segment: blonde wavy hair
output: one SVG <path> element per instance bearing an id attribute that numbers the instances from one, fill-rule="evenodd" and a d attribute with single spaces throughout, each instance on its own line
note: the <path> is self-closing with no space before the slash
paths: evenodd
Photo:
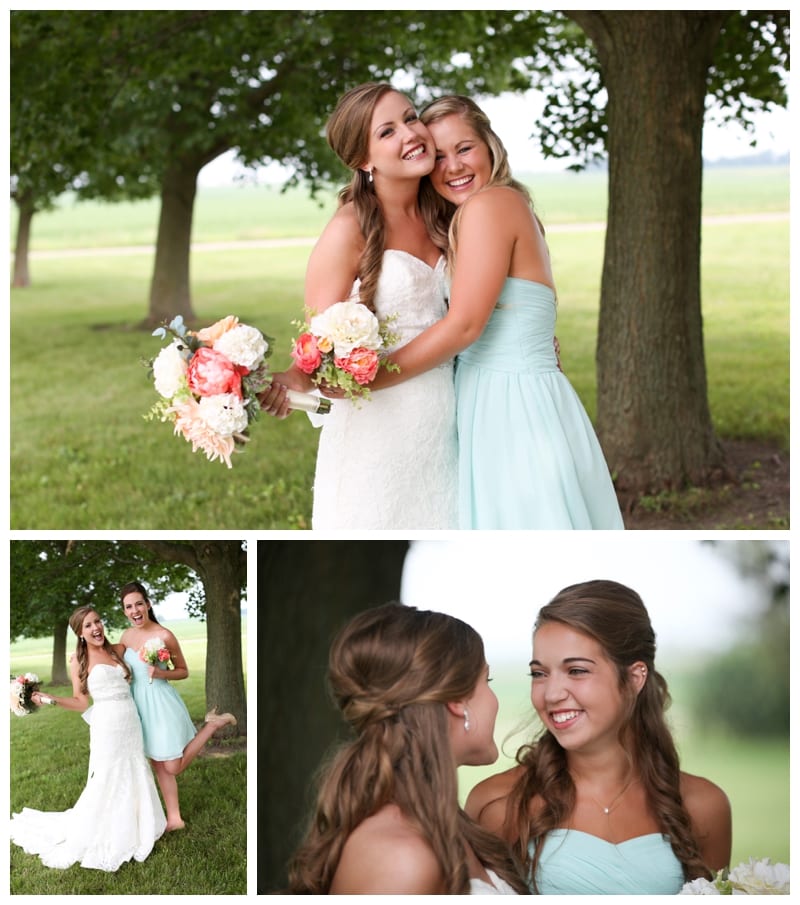
<path id="1" fill-rule="evenodd" d="M 493 130 L 488 116 L 471 98 L 460 95 L 448 95 L 434 101 L 422 110 L 420 118 L 424 125 L 428 126 L 451 115 L 460 116 L 488 148 L 492 164 L 490 177 L 483 189 L 498 185 L 511 187 L 522 194 L 533 208 L 531 195 L 525 185 L 512 177 L 507 152 L 500 138 Z M 422 180 L 420 191 L 420 208 L 429 232 L 435 244 L 446 253 L 448 266 L 452 272 L 457 240 L 457 231 L 463 204 L 459 208 L 435 192 L 428 176 Z M 537 220 L 544 233 L 541 221 Z"/>
<path id="2" fill-rule="evenodd" d="M 93 606 L 85 605 L 74 610 L 69 619 L 69 625 L 77 637 L 75 656 L 79 665 L 79 676 L 81 692 L 88 695 L 88 656 L 86 643 L 82 636 L 83 623 L 88 613 L 98 613 Z M 119 657 L 106 636 L 103 646 L 110 656 L 114 660 L 123 668 L 127 681 L 131 679 L 131 671 L 127 664 Z"/>
<path id="3" fill-rule="evenodd" d="M 289 866 L 289 884 L 291 893 L 328 894 L 346 841 L 360 823 L 391 802 L 417 825 L 439 860 L 447 893 L 462 894 L 470 892 L 465 846 L 470 845 L 480 859 L 522 893 L 527 891 L 506 844 L 476 825 L 459 807 L 456 769 L 449 739 L 447 702 L 470 697 L 486 665 L 481 637 L 467 624 L 451 616 L 392 603 L 359 614 L 347 624 L 332 643 L 329 660 L 329 684 L 334 699 L 355 736 L 337 751 L 321 773 L 316 808 L 305 839 Z"/>
<path id="4" fill-rule="evenodd" d="M 618 735 L 646 792 L 649 807 L 683 867 L 686 879 L 712 876 L 704 862 L 680 793 L 680 760 L 664 714 L 670 702 L 667 682 L 654 666 L 656 647 L 655 634 L 643 601 L 635 591 L 614 581 L 594 580 L 566 587 L 539 611 L 534 630 L 547 623 L 560 623 L 597 640 L 617 670 L 618 684 L 628 711 Z M 518 859 L 527 863 L 536 893 L 536 871 L 548 831 L 565 826 L 575 805 L 576 789 L 567 764 L 566 752 L 547 729 L 538 738 L 518 751 L 516 761 L 526 769 L 512 790 L 508 810 Z M 645 685 L 637 695 L 629 681 L 628 667 L 639 660 L 649 668 Z M 542 800 L 541 808 L 531 809 L 533 798 Z"/>

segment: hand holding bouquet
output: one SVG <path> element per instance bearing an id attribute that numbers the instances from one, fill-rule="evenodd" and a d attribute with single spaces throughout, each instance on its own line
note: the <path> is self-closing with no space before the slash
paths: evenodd
<path id="1" fill-rule="evenodd" d="M 34 673 L 25 673 L 18 676 L 12 680 L 10 688 L 10 709 L 16 716 L 25 716 L 38 709 L 38 704 L 32 700 L 32 695 L 40 690 L 40 678 Z M 54 703 L 52 699 L 40 694 L 41 703 L 48 704 Z"/>
<path id="2" fill-rule="evenodd" d="M 265 362 L 271 353 L 271 342 L 256 328 L 240 323 L 237 317 L 229 316 L 197 332 L 188 331 L 179 315 L 168 326 L 159 328 L 152 334 L 163 339 L 171 336 L 172 340 L 151 363 L 155 387 L 162 399 L 154 405 L 147 417 L 173 421 L 175 433 L 183 435 L 192 445 L 193 451 L 202 450 L 210 461 L 218 459 L 231 468 L 231 454 L 248 440 L 247 429 L 260 412 L 257 396 L 269 386 L 272 378 Z M 289 392 L 292 407 L 310 411 L 329 411 L 330 403 L 311 394 Z"/>
<path id="3" fill-rule="evenodd" d="M 171 657 L 169 649 L 166 647 L 162 639 L 158 637 L 154 637 L 147 640 L 138 651 L 139 659 L 152 666 L 158 666 L 163 669 L 169 669 L 171 665 Z M 150 676 L 148 684 L 152 684 L 152 676 Z"/>
<path id="4" fill-rule="evenodd" d="M 369 385 L 374 379 L 380 366 L 397 371 L 397 366 L 388 362 L 381 356 L 395 340 L 386 323 L 381 324 L 375 314 L 359 302 L 346 301 L 333 304 L 320 314 L 311 316 L 304 323 L 298 324 L 302 331 L 295 341 L 291 354 L 299 369 L 310 375 L 315 384 L 343 390 L 348 398 L 369 398 Z"/>

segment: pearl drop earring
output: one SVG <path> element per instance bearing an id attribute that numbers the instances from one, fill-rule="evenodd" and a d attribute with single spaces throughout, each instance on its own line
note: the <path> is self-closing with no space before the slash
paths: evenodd
<path id="1" fill-rule="evenodd" d="M 468 712 L 465 707 L 464 716 L 464 729 L 467 733 L 470 729 L 470 725 Z"/>

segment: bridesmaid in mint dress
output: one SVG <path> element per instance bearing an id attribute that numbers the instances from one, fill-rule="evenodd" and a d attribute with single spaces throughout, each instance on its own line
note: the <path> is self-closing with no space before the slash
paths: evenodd
<path id="1" fill-rule="evenodd" d="M 184 702 L 171 683 L 188 677 L 189 671 L 179 644 L 173 633 L 157 622 L 145 587 L 137 580 L 124 586 L 120 593 L 123 610 L 132 626 L 123 633 L 120 642 L 125 646 L 124 659 L 133 674 L 132 694 L 142 725 L 145 753 L 153 766 L 165 804 L 168 831 L 182 829 L 185 825 L 180 811 L 177 777 L 195 758 L 218 729 L 227 724 L 236 724 L 236 718 L 230 713 L 218 714 L 215 709 L 206 714 L 204 725 L 196 731 Z M 149 665 L 139 654 L 147 642 L 165 651 L 166 661 Z"/>
<path id="2" fill-rule="evenodd" d="M 433 238 L 447 252 L 451 286 L 448 315 L 390 357 L 400 367 L 399 373 L 381 372 L 373 385 L 386 387 L 437 366 L 457 355 L 456 383 L 459 471 L 459 526 L 468 529 L 620 529 L 624 526 L 610 474 L 590 419 L 566 376 L 561 372 L 555 349 L 556 293 L 542 227 L 533 211 L 527 190 L 510 176 L 505 149 L 483 113 L 468 97 L 443 97 L 424 110 L 421 116 L 435 140 L 437 159 L 428 185 L 421 188 Z"/>
<path id="3" fill-rule="evenodd" d="M 486 829 L 506 839 L 525 866 L 531 892 L 541 894 L 674 895 L 685 883 L 728 867 L 731 853 L 731 808 L 725 792 L 707 779 L 684 772 L 664 714 L 669 699 L 666 680 L 655 668 L 655 634 L 643 601 L 635 591 L 614 581 L 597 580 L 566 587 L 538 612 L 534 632 L 531 671 L 531 700 L 542 727 L 536 738 L 517 752 L 517 766 L 480 782 L 467 797 L 466 811 Z"/>

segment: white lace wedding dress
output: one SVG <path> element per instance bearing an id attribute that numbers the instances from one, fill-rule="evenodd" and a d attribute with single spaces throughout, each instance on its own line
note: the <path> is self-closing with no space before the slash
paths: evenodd
<path id="1" fill-rule="evenodd" d="M 149 855 L 155 842 L 165 831 L 166 821 L 150 768 L 144 754 L 140 721 L 121 667 L 97 663 L 88 676 L 88 688 L 94 704 L 84 715 L 90 725 L 90 752 L 87 784 L 73 808 L 62 812 L 45 812 L 26 808 L 11 817 L 11 840 L 30 854 L 37 854 L 48 868 L 66 868 L 77 862 L 83 867 L 113 872 L 131 858 L 141 862 Z"/>
<path id="2" fill-rule="evenodd" d="M 312 525 L 313 529 L 457 529 L 457 443 L 452 362 L 393 387 L 373 392 L 367 401 L 336 400 L 330 413 L 320 418 L 322 426 L 316 466 Z M 443 259 L 434 267 L 401 250 L 385 250 L 375 301 L 376 312 L 381 321 L 396 316 L 389 328 L 400 337 L 395 346 L 399 348 L 446 314 L 444 267 Z"/>

